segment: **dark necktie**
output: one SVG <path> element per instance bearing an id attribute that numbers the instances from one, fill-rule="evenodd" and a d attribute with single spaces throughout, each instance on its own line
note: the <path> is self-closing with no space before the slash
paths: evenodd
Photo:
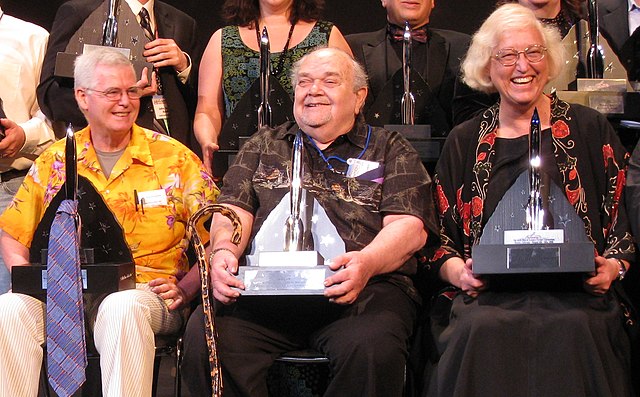
<path id="1" fill-rule="evenodd" d="M 140 18 L 140 24 L 142 28 L 144 31 L 146 37 L 151 41 L 155 40 L 155 36 L 151 27 L 150 15 L 149 14 L 147 10 L 143 7 L 138 14 Z"/>
<path id="2" fill-rule="evenodd" d="M 151 27 L 150 16 L 147 10 L 143 7 L 138 14 L 140 18 L 140 24 L 144 32 L 146 37 L 151 41 L 155 40 L 155 36 Z M 170 135 L 169 130 L 168 123 L 166 119 L 164 121 L 164 125 L 155 115 L 155 110 L 153 123 L 156 130 L 166 135 Z M 157 94 L 162 96 L 163 89 L 163 85 L 158 71 L 156 69 L 156 78 L 158 89 Z"/>
<path id="3" fill-rule="evenodd" d="M 398 42 L 402 42 L 404 38 L 404 27 L 400 27 L 400 26 L 389 23 L 387 26 L 387 31 L 389 36 L 393 41 Z M 418 42 L 422 43 L 426 43 L 428 38 L 427 31 L 427 26 L 422 26 L 422 27 L 411 30 L 411 36 L 412 40 Z"/>
<path id="4" fill-rule="evenodd" d="M 47 278 L 47 315 L 46 319 L 47 341 L 48 375 L 51 386 L 59 396 L 71 396 L 85 381 L 85 369 L 87 364 L 83 304 L 82 297 L 82 282 L 79 255 L 79 244 L 76 226 L 77 202 L 72 200 L 64 200 L 59 207 L 51 227 L 48 249 Z"/>

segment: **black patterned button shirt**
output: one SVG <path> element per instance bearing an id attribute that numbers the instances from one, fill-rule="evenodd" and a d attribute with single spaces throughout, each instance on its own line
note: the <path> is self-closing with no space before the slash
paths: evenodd
<path id="1" fill-rule="evenodd" d="M 429 234 L 435 234 L 435 215 L 431 191 L 431 180 L 417 153 L 400 134 L 364 124 L 359 118 L 353 129 L 338 138 L 323 151 L 325 160 L 308 136 L 304 136 L 305 153 L 303 187 L 310 191 L 323 208 L 345 242 L 347 251 L 358 251 L 370 243 L 381 229 L 384 216 L 394 214 L 412 215 L 422 219 Z M 217 202 L 235 205 L 255 215 L 251 236 L 251 241 L 266 218 L 289 191 L 293 140 L 299 129 L 296 124 L 286 123 L 278 127 L 262 129 L 244 144 L 232 166 L 224 177 L 222 192 Z M 352 158 L 377 162 L 383 165 L 382 180 L 374 181 L 369 178 L 351 178 L 344 175 L 348 166 L 333 156 L 346 160 Z M 403 287 L 410 296 L 418 297 L 409 277 L 416 272 L 416 261 L 413 257 L 394 273 L 375 277 L 371 281 L 387 279 Z M 368 143 L 367 138 L 369 127 L 371 131 Z M 325 159 L 331 164 L 331 170 Z"/>

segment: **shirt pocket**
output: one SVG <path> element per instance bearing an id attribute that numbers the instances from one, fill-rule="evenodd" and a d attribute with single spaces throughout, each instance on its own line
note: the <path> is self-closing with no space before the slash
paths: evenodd
<path id="1" fill-rule="evenodd" d="M 345 202 L 345 205 L 356 205 L 367 208 L 369 211 L 378 212 L 382 198 L 382 184 L 372 181 L 363 179 L 348 177 L 336 173 L 328 172 L 325 173 L 327 180 L 327 187 L 330 192 L 340 200 Z"/>
<path id="2" fill-rule="evenodd" d="M 167 250 L 177 245 L 184 234 L 184 225 L 180 222 L 176 222 L 177 216 L 169 205 L 139 208 L 139 210 L 142 214 L 135 223 L 129 234 L 131 236 L 127 240 L 132 244 L 145 252 L 158 252 Z"/>

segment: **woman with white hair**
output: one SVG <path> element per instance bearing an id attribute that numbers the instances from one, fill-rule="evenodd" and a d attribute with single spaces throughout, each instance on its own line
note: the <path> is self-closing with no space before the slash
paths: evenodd
<path id="1" fill-rule="evenodd" d="M 634 257 L 634 247 L 622 198 L 628 156 L 605 117 L 592 109 L 567 103 L 543 92 L 545 84 L 561 70 L 563 59 L 558 30 L 540 24 L 531 10 L 516 4 L 506 4 L 493 12 L 474 36 L 462 68 L 465 82 L 471 87 L 489 93 L 498 92 L 500 101 L 480 115 L 456 127 L 449 135 L 435 172 L 436 194 L 442 243 L 431 259 L 430 265 L 450 287 L 434 307 L 433 328 L 440 356 L 429 385 L 430 396 L 631 396 L 630 373 L 630 340 L 624 328 L 624 316 L 615 290 Z M 542 134 L 542 171 L 562 190 L 584 224 L 585 233 L 594 245 L 594 272 L 578 281 L 580 290 L 565 284 L 523 283 L 505 292 L 473 272 L 473 250 L 498 203 L 519 175 L 529 168 L 528 137 L 534 108 L 539 112 Z"/>
<path id="2" fill-rule="evenodd" d="M 497 4 L 517 3 L 533 11 L 536 17 L 545 25 L 555 27 L 560 32 L 563 45 L 567 55 L 565 66 L 551 84 L 546 87 L 547 93 L 553 89 L 560 90 L 568 90 L 574 86 L 576 78 L 587 78 L 588 61 L 587 56 L 590 44 L 589 37 L 589 28 L 587 19 L 586 0 L 499 0 Z M 602 77 L 607 78 L 626 79 L 627 75 L 625 68 L 609 45 L 608 41 L 598 32 L 598 42 L 603 52 L 605 65 Z"/>

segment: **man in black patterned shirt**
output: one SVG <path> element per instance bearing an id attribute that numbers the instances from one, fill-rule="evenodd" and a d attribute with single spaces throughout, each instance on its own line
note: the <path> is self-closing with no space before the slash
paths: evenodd
<path id="1" fill-rule="evenodd" d="M 330 358 L 332 377 L 325 395 L 378 396 L 401 396 L 408 341 L 412 333 L 419 299 L 410 277 L 416 272 L 416 261 L 412 256 L 436 230 L 431 195 L 431 181 L 416 152 L 401 135 L 366 125 L 360 113 L 367 94 L 366 75 L 361 66 L 347 54 L 337 49 L 324 48 L 308 54 L 295 65 L 292 72 L 295 91 L 294 115 L 297 122 L 260 130 L 243 147 L 225 177 L 223 191 L 218 201 L 238 212 L 243 226 L 242 242 L 238 248 L 229 243 L 231 229 L 229 222 L 216 216 L 212 229 L 212 282 L 215 298 L 225 304 L 216 314 L 219 348 L 225 383 L 225 395 L 267 396 L 266 373 L 275 358 L 287 351 L 311 347 Z M 321 206 L 345 243 L 346 253 L 330 258 L 330 267 L 337 272 L 325 280 L 325 300 L 296 297 L 245 300 L 241 296 L 242 282 L 232 276 L 252 248 L 251 243 L 267 217 L 289 191 L 292 142 L 298 131 L 302 131 L 305 149 L 303 186 Z M 194 372 L 207 373 L 206 354 L 198 359 L 190 355 L 206 350 L 202 334 L 202 319 L 196 315 L 197 326 L 188 327 L 184 364 L 189 363 L 183 372 L 187 378 L 195 378 Z M 374 169 L 360 175 L 354 164 Z"/>

